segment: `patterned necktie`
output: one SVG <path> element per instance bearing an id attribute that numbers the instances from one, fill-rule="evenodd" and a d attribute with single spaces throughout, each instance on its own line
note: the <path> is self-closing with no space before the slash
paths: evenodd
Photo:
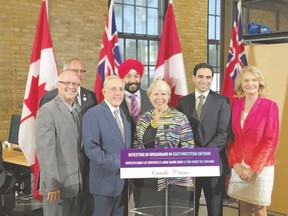
<path id="1" fill-rule="evenodd" d="M 123 140 L 125 141 L 125 135 L 124 128 L 121 122 L 119 114 L 120 114 L 119 111 L 120 110 L 114 110 L 114 116 L 120 130 Z"/>
<path id="2" fill-rule="evenodd" d="M 131 115 L 134 121 L 136 121 L 139 115 L 139 109 L 138 104 L 136 99 L 137 95 L 136 94 L 132 94 L 128 97 L 131 99 Z"/>
<path id="3" fill-rule="evenodd" d="M 198 120 L 200 119 L 201 114 L 204 102 L 205 96 L 203 95 L 199 95 L 201 96 L 198 96 L 199 101 L 198 104 L 196 111 L 197 112 Z"/>

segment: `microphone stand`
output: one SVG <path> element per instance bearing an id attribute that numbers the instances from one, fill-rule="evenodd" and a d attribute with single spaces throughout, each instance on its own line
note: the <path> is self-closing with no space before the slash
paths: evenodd
<path id="1" fill-rule="evenodd" d="M 169 199 L 168 201 L 169 196 L 168 189 L 169 185 L 168 182 L 168 178 L 165 178 L 165 216 L 168 216 L 168 209 Z M 164 123 L 164 134 L 165 140 L 167 147 L 168 148 L 169 148 L 169 144 L 167 138 L 167 130 L 169 129 L 169 125 L 165 125 Z"/>

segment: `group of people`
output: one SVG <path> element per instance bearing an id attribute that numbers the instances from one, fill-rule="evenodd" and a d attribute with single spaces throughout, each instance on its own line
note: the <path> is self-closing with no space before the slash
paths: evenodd
<path id="1" fill-rule="evenodd" d="M 132 191 L 136 208 L 164 205 L 165 199 L 164 189 L 168 184 L 170 197 L 175 205 L 174 197 L 178 197 L 177 205 L 190 206 L 194 204 L 194 215 L 198 216 L 200 196 L 203 190 L 206 201 L 208 216 L 223 216 L 223 200 L 226 193 L 225 186 L 226 177 L 232 169 L 239 178 L 239 182 L 230 181 L 227 194 L 238 200 L 241 215 L 267 215 L 266 206 L 270 205 L 274 178 L 275 151 L 277 147 L 279 129 L 278 108 L 276 103 L 264 97 L 266 86 L 261 71 L 255 67 L 247 66 L 237 76 L 235 86 L 238 98 L 231 105 L 228 98 L 211 90 L 214 73 L 213 67 L 205 63 L 197 64 L 193 70 L 193 81 L 195 85 L 195 91 L 179 99 L 177 109 L 169 106 L 171 89 L 165 81 L 155 80 L 146 91 L 140 88 L 144 67 L 140 61 L 129 59 L 120 64 L 118 74 L 107 77 L 104 82 L 103 89 L 104 100 L 98 104 L 94 93 L 81 86 L 85 72 L 83 61 L 73 57 L 65 64 L 59 76 L 56 90 L 44 93 L 36 119 L 36 151 L 40 166 L 40 192 L 43 196 L 43 211 L 45 216 L 77 216 L 81 215 L 106 216 L 128 216 L 128 200 Z M 120 178 L 120 151 L 124 148 L 192 148 L 194 147 L 214 147 L 218 149 L 220 161 L 220 176 L 212 177 L 196 177 L 194 183 L 192 177 L 178 178 L 136 179 L 129 182 Z M 154 215 L 164 215 L 163 210 L 155 210 Z"/>

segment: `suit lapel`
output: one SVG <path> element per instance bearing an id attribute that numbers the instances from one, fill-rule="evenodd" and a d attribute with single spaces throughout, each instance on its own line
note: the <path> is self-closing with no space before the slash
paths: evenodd
<path id="1" fill-rule="evenodd" d="M 105 117 L 108 121 L 110 123 L 111 127 L 115 132 L 119 139 L 120 141 L 121 139 L 122 145 L 126 146 L 125 145 L 125 143 L 122 137 L 121 132 L 117 123 L 114 117 L 114 115 L 111 111 L 107 104 L 106 104 L 104 100 L 101 104 L 102 104 L 103 108 L 103 112 Z M 124 131 L 125 129 L 125 124 L 124 126 Z"/>
<path id="2" fill-rule="evenodd" d="M 191 110 L 191 115 L 192 119 L 196 119 L 198 118 L 197 116 L 196 107 L 196 103 L 195 92 L 194 92 L 190 94 L 190 97 L 188 97 L 187 105 L 191 106 L 189 108 L 189 110 Z"/>
<path id="3" fill-rule="evenodd" d="M 77 126 L 74 121 L 72 115 L 69 111 L 67 107 L 65 105 L 63 101 L 61 100 L 59 96 L 58 95 L 55 99 L 55 101 L 57 105 L 59 108 L 59 109 L 63 114 L 66 119 L 70 122 L 71 128 L 72 128 L 74 133 L 77 138 L 77 140 L 79 135 L 78 131 Z"/>
<path id="4" fill-rule="evenodd" d="M 247 130 L 252 126 L 254 125 L 248 122 L 250 121 L 253 121 L 255 115 L 254 114 L 258 112 L 260 105 L 261 107 L 261 100 L 262 99 L 258 98 L 252 107 L 247 116 L 244 122 L 243 128 L 243 132 L 245 130 Z M 241 119 L 242 112 L 244 109 L 244 102 L 243 100 L 242 109 L 240 111 L 240 117 Z"/>
<path id="5" fill-rule="evenodd" d="M 140 89 L 141 101 L 141 106 L 140 113 L 143 113 L 147 111 L 152 109 L 153 108 L 147 95 L 147 92 L 142 90 L 143 89 Z"/>
<path id="6" fill-rule="evenodd" d="M 126 147 L 130 147 L 131 143 L 130 145 L 131 130 L 131 126 L 130 126 L 126 116 L 121 108 L 120 107 L 121 118 L 122 118 L 125 134 L 125 142 L 123 142 L 124 146 Z M 125 145 L 128 144 L 128 146 Z"/>

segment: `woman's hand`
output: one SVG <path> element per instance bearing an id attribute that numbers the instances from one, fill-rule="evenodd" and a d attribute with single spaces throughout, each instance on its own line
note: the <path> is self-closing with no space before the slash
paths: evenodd
<path id="1" fill-rule="evenodd" d="M 242 164 L 238 163 L 237 163 L 233 165 L 233 167 L 238 175 L 239 175 L 239 176 L 242 180 L 241 175 L 242 175 L 245 168 Z"/>
<path id="2" fill-rule="evenodd" d="M 248 181 L 250 181 L 255 175 L 257 173 L 250 168 L 245 168 L 243 174 L 243 180 Z"/>

